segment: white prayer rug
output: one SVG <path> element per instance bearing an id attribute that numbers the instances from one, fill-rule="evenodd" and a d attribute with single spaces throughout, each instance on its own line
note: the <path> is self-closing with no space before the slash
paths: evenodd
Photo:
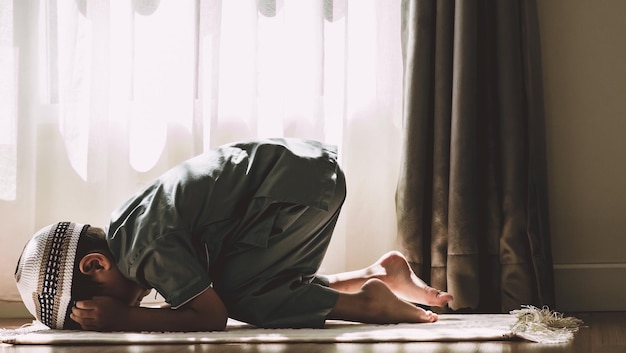
<path id="1" fill-rule="evenodd" d="M 221 332 L 188 332 L 182 333 L 160 332 L 103 332 L 56 330 L 49 329 L 39 322 L 17 329 L 0 329 L 0 342 L 10 344 L 49 345 L 87 345 L 110 344 L 120 345 L 133 344 L 171 344 L 284 343 L 335 343 L 416 342 L 508 340 L 521 338 L 532 341 L 540 341 L 535 338 L 513 330 L 514 325 L 518 322 L 518 317 L 510 314 L 441 314 L 438 321 L 434 323 L 382 325 L 363 324 L 338 321 L 328 321 L 324 329 L 263 329 L 230 320 L 226 330 Z M 561 343 L 571 340 L 573 333 L 568 336 L 548 343 Z"/>

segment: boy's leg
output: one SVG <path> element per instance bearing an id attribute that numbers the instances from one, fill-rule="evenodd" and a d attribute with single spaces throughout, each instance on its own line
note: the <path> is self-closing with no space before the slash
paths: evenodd
<path id="1" fill-rule="evenodd" d="M 232 318 L 265 327 L 322 327 L 327 316 L 336 303 L 339 293 L 331 288 L 325 278 L 318 278 L 316 274 L 327 248 L 345 196 L 345 182 L 342 172 L 338 170 L 335 194 L 329 203 L 327 211 L 311 207 L 262 199 L 256 200 L 258 206 L 251 205 L 249 209 L 251 216 L 244 222 L 246 226 L 241 233 L 250 234 L 265 234 L 267 245 L 251 244 L 237 240 L 227 247 L 219 261 L 213 264 L 214 287 L 226 305 Z"/>
<path id="2" fill-rule="evenodd" d="M 377 262 L 366 268 L 359 270 L 326 276 L 328 278 L 331 288 L 341 291 L 354 293 L 359 292 L 364 284 L 371 279 L 380 279 L 397 296 L 405 301 L 432 306 L 444 306 L 453 299 L 452 295 L 429 286 L 425 283 L 413 272 L 404 256 L 395 250 L 382 256 Z"/>

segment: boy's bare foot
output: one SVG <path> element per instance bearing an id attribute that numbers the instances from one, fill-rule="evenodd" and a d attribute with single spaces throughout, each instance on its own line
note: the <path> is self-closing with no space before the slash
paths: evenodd
<path id="1" fill-rule="evenodd" d="M 416 323 L 435 322 L 438 318 L 437 314 L 420 308 L 397 297 L 384 282 L 378 279 L 370 279 L 364 283 L 359 291 L 354 293 L 341 293 L 335 306 L 327 318 L 381 324 L 406 323 Z"/>
<path id="2" fill-rule="evenodd" d="M 354 271 L 341 273 L 327 276 L 329 280 L 331 288 L 344 292 L 353 293 L 363 290 L 364 283 L 371 279 L 378 279 L 384 283 L 395 295 L 404 300 L 413 303 L 417 303 L 432 306 L 444 306 L 453 299 L 451 294 L 436 289 L 429 286 L 414 274 L 405 257 L 400 252 L 392 251 L 382 256 L 375 264 L 366 268 Z"/>
<path id="3" fill-rule="evenodd" d="M 400 252 L 392 251 L 382 256 L 370 269 L 375 275 L 375 277 L 381 279 L 397 295 L 401 298 L 410 302 L 433 306 L 443 307 L 454 298 L 452 295 L 446 292 L 430 287 L 415 275 L 404 256 Z"/>

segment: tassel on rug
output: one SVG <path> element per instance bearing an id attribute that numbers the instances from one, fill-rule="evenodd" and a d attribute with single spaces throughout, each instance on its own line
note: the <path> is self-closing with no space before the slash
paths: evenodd
<path id="1" fill-rule="evenodd" d="M 580 319 L 573 317 L 566 317 L 561 313 L 555 311 L 551 311 L 548 307 L 539 308 L 529 305 L 523 305 L 521 310 L 514 310 L 509 313 L 517 316 L 517 320 L 511 327 L 512 334 L 531 341 L 548 344 L 553 344 L 566 343 L 572 340 L 575 334 L 583 323 Z"/>

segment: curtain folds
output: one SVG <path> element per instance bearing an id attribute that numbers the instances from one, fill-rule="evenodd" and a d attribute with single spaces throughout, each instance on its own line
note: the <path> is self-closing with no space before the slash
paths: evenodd
<path id="1" fill-rule="evenodd" d="M 400 149 L 402 97 L 402 61 L 400 35 L 400 0 L 379 1 L 375 0 L 61 0 L 0 0 L 0 217 L 0 301 L 19 301 L 13 278 L 16 261 L 27 239 L 39 228 L 62 219 L 105 227 L 111 211 L 145 184 L 179 162 L 225 142 L 258 137 L 295 137 L 316 139 L 337 145 L 349 185 L 349 193 L 322 271 L 333 272 L 363 266 L 376 260 L 382 251 L 394 248 L 396 225 L 394 200 Z"/>
<path id="2" fill-rule="evenodd" d="M 404 122 L 403 155 L 396 197 L 399 237 L 415 271 L 433 286 L 451 292 L 456 298 L 449 308 L 456 311 L 505 312 L 525 304 L 554 306 L 554 294 L 547 200 L 543 109 L 538 25 L 534 0 L 503 1 L 489 0 L 404 0 L 402 4 L 402 28 L 404 71 Z"/>

